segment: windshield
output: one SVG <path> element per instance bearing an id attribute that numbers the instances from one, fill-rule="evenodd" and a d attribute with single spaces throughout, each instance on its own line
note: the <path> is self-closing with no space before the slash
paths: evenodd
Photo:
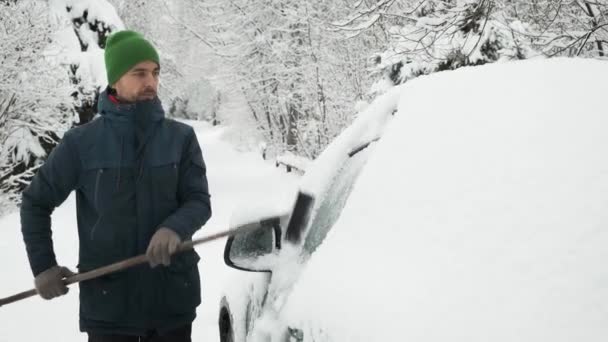
<path id="1" fill-rule="evenodd" d="M 327 188 L 319 197 L 320 204 L 314 216 L 304 244 L 304 252 L 310 254 L 314 252 L 318 246 L 322 243 L 328 232 L 339 217 L 348 197 L 352 190 L 353 186 L 373 147 L 371 146 L 359 151 L 346 160 L 341 169 L 337 172 Z"/>

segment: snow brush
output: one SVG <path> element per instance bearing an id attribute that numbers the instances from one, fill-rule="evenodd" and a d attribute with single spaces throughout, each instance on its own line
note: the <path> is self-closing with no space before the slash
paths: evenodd
<path id="1" fill-rule="evenodd" d="M 181 243 L 175 254 L 183 252 L 192 249 L 196 246 L 226 237 L 251 232 L 263 228 L 270 228 L 277 224 L 278 218 L 271 218 L 240 225 L 236 228 L 231 229 L 214 234 L 198 239 Z M 65 284 L 69 285 L 96 278 L 130 268 L 139 265 L 144 264 L 148 262 L 147 255 L 144 254 L 133 257 L 83 273 L 77 274 L 64 279 Z M 32 289 L 4 298 L 0 299 L 0 307 L 12 303 L 37 295 L 36 289 Z"/>

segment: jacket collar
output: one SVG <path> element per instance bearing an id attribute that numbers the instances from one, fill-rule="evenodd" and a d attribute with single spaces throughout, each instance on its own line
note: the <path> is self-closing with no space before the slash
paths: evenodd
<path id="1" fill-rule="evenodd" d="M 109 98 L 110 92 L 109 88 L 106 88 L 100 95 L 98 101 L 98 113 L 101 115 L 110 119 L 116 119 L 122 121 L 129 121 L 133 120 L 141 122 L 161 121 L 165 115 L 160 99 L 157 97 L 151 100 L 140 101 L 133 103 L 120 103 Z"/>
<path id="2" fill-rule="evenodd" d="M 160 100 L 156 96 L 153 100 L 140 101 L 133 103 L 117 103 L 109 98 L 110 89 L 106 88 L 99 96 L 98 105 L 98 111 L 101 116 L 113 122 L 129 123 L 133 123 L 136 141 L 136 157 L 139 158 L 144 151 L 147 144 L 159 123 L 164 119 L 164 111 Z M 118 126 L 126 126 L 122 124 Z"/>

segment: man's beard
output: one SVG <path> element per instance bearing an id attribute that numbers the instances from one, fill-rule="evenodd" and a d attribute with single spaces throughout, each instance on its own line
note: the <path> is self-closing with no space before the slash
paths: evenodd
<path id="1" fill-rule="evenodd" d="M 146 89 L 145 89 L 140 93 L 137 95 L 138 100 L 147 100 L 155 98 L 157 96 L 157 92 L 154 89 L 148 88 Z"/>

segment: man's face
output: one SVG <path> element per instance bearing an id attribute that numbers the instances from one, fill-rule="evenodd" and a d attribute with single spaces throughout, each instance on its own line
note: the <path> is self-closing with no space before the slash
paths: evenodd
<path id="1" fill-rule="evenodd" d="M 153 99 L 156 97 L 158 88 L 160 67 L 155 62 L 149 61 L 145 61 L 136 65 L 121 77 L 113 86 L 117 93 L 119 99 L 128 102 L 133 102 Z"/>

